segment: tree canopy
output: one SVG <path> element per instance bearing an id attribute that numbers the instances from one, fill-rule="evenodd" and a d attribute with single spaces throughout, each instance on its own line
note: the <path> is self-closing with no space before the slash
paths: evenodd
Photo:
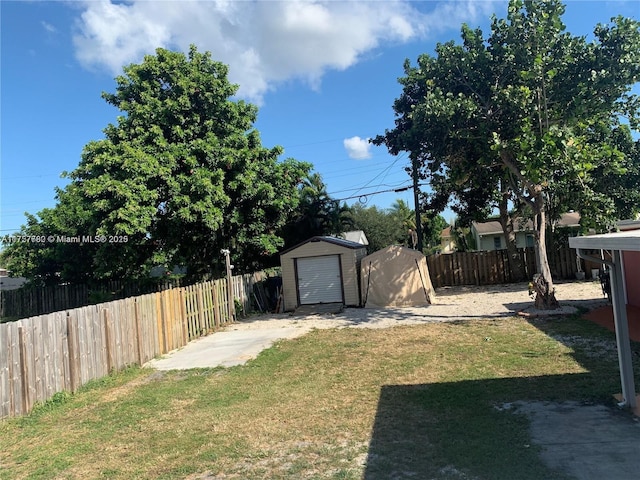
<path id="1" fill-rule="evenodd" d="M 71 181 L 65 189 L 57 190 L 57 205 L 29 218 L 21 233 L 72 237 L 105 235 L 107 241 L 95 243 L 48 242 L 44 244 L 12 244 L 4 254 L 5 261 L 15 273 L 49 282 L 85 280 L 89 278 L 133 278 L 147 275 L 150 267 L 155 264 L 187 266 L 190 275 L 201 279 L 219 270 L 224 263 L 220 251 L 229 247 L 237 271 L 257 269 L 284 244 L 278 232 L 298 205 L 297 187 L 310 170 L 310 165 L 290 159 L 280 161 L 281 147 L 263 148 L 257 129 L 253 127 L 257 114 L 256 106 L 232 98 L 239 88 L 227 80 L 227 66 L 211 59 L 210 53 L 200 53 L 193 45 L 187 54 L 160 49 L 139 63 L 125 67 L 123 75 L 117 77 L 115 93 L 103 93 L 103 98 L 122 112 L 116 123 L 106 126 L 103 139 L 89 142 L 84 148 L 78 167 L 66 175 Z"/>
<path id="2" fill-rule="evenodd" d="M 395 102 L 396 127 L 373 140 L 376 144 L 386 144 L 393 155 L 406 150 L 420 165 L 423 176 L 434 179 L 445 197 L 451 194 L 477 205 L 496 195 L 517 205 L 526 205 L 535 217 L 538 272 L 536 305 L 551 308 L 557 304 L 546 254 L 544 231 L 551 198 L 556 197 L 561 203 L 570 198 L 587 223 L 607 226 L 615 215 L 615 201 L 600 181 L 604 174 L 617 182 L 628 166 L 628 154 L 615 139 L 624 118 L 631 129 L 638 129 L 640 100 L 630 92 L 640 75 L 640 30 L 638 21 L 621 17 L 613 18 L 610 25 L 596 25 L 593 42 L 567 33 L 561 19 L 565 7 L 558 1 L 510 0 L 506 19 L 493 18 L 490 35 L 485 38 L 481 30 L 462 26 L 462 44 L 447 43 L 436 46 L 436 55 L 420 54 L 416 67 L 405 61 L 405 76 L 399 79 L 404 91 Z"/>

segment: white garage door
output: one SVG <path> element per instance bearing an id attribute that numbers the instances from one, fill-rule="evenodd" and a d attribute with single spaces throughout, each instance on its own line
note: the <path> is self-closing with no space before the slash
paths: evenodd
<path id="1" fill-rule="evenodd" d="M 301 305 L 305 305 L 321 303 L 332 303 L 343 302 L 342 289 L 342 284 L 340 272 L 340 261 L 338 255 L 303 258 L 296 259 L 297 269 L 297 280 Z"/>

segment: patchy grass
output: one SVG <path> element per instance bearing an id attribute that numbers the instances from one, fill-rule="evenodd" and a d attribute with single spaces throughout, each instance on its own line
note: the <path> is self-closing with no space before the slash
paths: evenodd
<path id="1" fill-rule="evenodd" d="M 216 479 L 342 479 L 423 478 L 446 479 L 539 479 L 566 478 L 543 465 L 529 439 L 527 418 L 495 407 L 517 400 L 569 400 L 607 402 L 619 388 L 614 338 L 608 331 L 579 319 L 530 320 L 514 318 L 404 327 L 382 330 L 348 329 L 315 331 L 296 340 L 280 342 L 243 367 L 163 373 L 133 368 L 86 386 L 74 395 L 62 394 L 36 409 L 31 416 L 0 423 L 0 479 Z"/>

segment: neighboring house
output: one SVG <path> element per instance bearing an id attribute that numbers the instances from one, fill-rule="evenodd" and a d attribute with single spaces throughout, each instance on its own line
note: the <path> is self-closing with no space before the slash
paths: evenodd
<path id="1" fill-rule="evenodd" d="M 476 242 L 477 250 L 482 251 L 506 249 L 506 241 L 500 221 L 489 221 L 487 222 L 473 222 L 471 230 Z M 518 248 L 533 247 L 535 243 L 533 223 L 531 220 L 523 221 L 516 220 L 516 243 Z M 554 228 L 570 228 L 574 230 L 574 235 L 577 235 L 580 227 L 580 215 L 576 212 L 570 212 L 562 215 L 560 220 L 555 223 Z"/>
<path id="2" fill-rule="evenodd" d="M 455 240 L 452 234 L 452 227 L 450 226 L 441 231 L 441 236 L 440 253 L 452 253 L 456 251 L 456 245 Z"/>
<path id="3" fill-rule="evenodd" d="M 9 271 L 3 268 L 0 268 L 0 290 L 14 290 L 19 288 L 23 286 L 27 281 L 27 279 L 22 277 L 9 277 Z"/>
<path id="4" fill-rule="evenodd" d="M 368 240 L 363 230 L 357 230 L 353 231 L 345 232 L 337 236 L 340 238 L 363 245 L 368 246 L 369 244 Z"/>

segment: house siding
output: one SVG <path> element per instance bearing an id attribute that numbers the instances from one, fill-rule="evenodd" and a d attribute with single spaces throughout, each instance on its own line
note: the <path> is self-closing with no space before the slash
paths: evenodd
<path id="1" fill-rule="evenodd" d="M 366 255 L 366 247 L 355 249 L 342 246 L 323 241 L 308 242 L 281 255 L 281 267 L 283 282 L 284 307 L 286 311 L 293 311 L 298 305 L 298 296 L 295 266 L 295 259 L 332 255 L 340 255 L 341 271 L 344 295 L 344 301 L 347 306 L 359 306 L 359 268 L 361 259 Z"/>
<path id="2" fill-rule="evenodd" d="M 489 251 L 496 250 L 494 242 L 494 237 L 501 237 L 501 249 L 506 249 L 506 240 L 504 234 L 500 233 L 495 233 L 497 234 L 476 235 L 476 242 L 478 246 L 477 250 L 482 251 Z M 522 248 L 533 247 L 532 243 L 527 244 L 527 237 L 534 235 L 529 232 L 518 232 L 516 235 L 516 248 Z"/>

